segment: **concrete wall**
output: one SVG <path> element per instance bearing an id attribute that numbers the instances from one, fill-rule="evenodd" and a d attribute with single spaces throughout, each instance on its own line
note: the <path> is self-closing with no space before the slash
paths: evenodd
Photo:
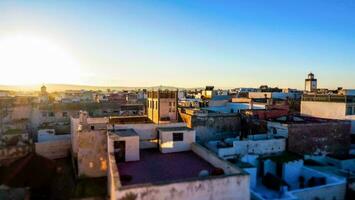
<path id="1" fill-rule="evenodd" d="M 193 144 L 192 145 L 192 151 L 199 156 L 214 166 L 219 168 L 223 169 L 226 174 L 232 174 L 243 173 L 243 170 L 230 163 L 223 160 L 216 155 L 216 154 L 209 150 L 196 143 L 195 143 Z"/>
<path id="2" fill-rule="evenodd" d="M 160 131 L 159 136 L 160 136 L 159 140 L 160 144 L 160 151 L 163 153 L 168 153 L 186 151 L 191 150 L 191 144 L 195 142 L 195 131 L 193 130 L 186 130 L 184 131 Z M 173 133 L 176 132 L 183 133 L 183 141 L 173 141 Z"/>
<path id="3" fill-rule="evenodd" d="M 252 188 L 256 187 L 257 183 L 257 168 L 255 167 L 253 168 L 243 168 L 243 170 L 247 172 L 249 174 L 250 180 L 250 187 Z"/>
<path id="4" fill-rule="evenodd" d="M 179 200 L 186 199 L 193 200 L 212 199 L 235 200 L 235 199 L 242 200 L 250 200 L 249 183 L 248 175 L 238 175 L 236 176 L 229 176 L 209 177 L 205 179 L 195 180 L 190 180 L 178 182 L 159 185 L 160 184 L 154 185 L 155 184 L 144 185 L 134 188 L 129 187 L 116 191 L 115 196 L 117 200 L 126 200 L 130 199 L 141 200 L 162 200 L 166 199 L 173 200 Z"/>
<path id="5" fill-rule="evenodd" d="M 286 147 L 286 141 L 283 137 L 282 139 L 276 139 L 256 140 L 252 140 L 234 141 L 233 144 L 234 149 L 236 154 L 243 154 L 241 155 L 250 154 L 267 154 L 281 152 L 285 151 Z"/>
<path id="6" fill-rule="evenodd" d="M 138 161 L 140 158 L 140 146 L 139 137 L 137 136 L 133 136 L 121 137 L 115 134 L 109 134 L 108 137 L 108 144 L 107 142 L 108 153 L 114 153 L 114 141 L 125 141 L 126 145 L 125 143 L 126 150 L 125 148 L 125 161 Z"/>
<path id="7" fill-rule="evenodd" d="M 207 114 L 202 116 L 198 115 L 193 115 L 180 112 L 180 115 L 182 119 L 187 125 L 190 129 L 191 128 L 195 129 L 196 133 L 197 140 L 199 140 L 203 142 L 208 141 L 215 138 L 215 133 L 239 133 L 241 126 L 240 117 L 236 114 Z"/>
<path id="8" fill-rule="evenodd" d="M 271 160 L 265 160 L 264 163 L 264 175 L 268 174 L 266 173 L 272 173 L 270 174 L 276 175 L 276 163 Z"/>
<path id="9" fill-rule="evenodd" d="M 299 199 L 304 200 L 312 200 L 316 199 L 327 200 L 343 200 L 345 196 L 346 187 L 346 183 L 342 183 L 342 184 L 331 185 L 321 186 L 314 188 L 310 188 L 297 191 L 294 191 L 291 193 Z"/>
<path id="10" fill-rule="evenodd" d="M 342 178 L 337 178 L 333 176 L 329 176 L 329 175 L 303 166 L 302 170 L 301 175 L 305 177 L 305 181 L 312 177 L 325 177 L 326 179 L 327 184 L 319 186 L 308 188 L 293 190 L 290 193 L 300 199 L 310 200 L 319 199 L 329 200 L 340 199 L 344 199 L 346 190 L 346 180 Z"/>
<path id="11" fill-rule="evenodd" d="M 308 101 L 301 101 L 301 115 L 316 117 L 334 119 L 344 119 L 346 110 L 346 103 L 328 102 Z"/>
<path id="12" fill-rule="evenodd" d="M 67 157 L 69 153 L 71 147 L 71 143 L 70 138 L 69 139 L 52 141 L 41 142 L 39 143 L 35 143 L 35 149 L 36 153 L 44 157 L 51 159 L 55 159 Z"/>
<path id="13" fill-rule="evenodd" d="M 274 153 L 282 152 L 286 150 L 286 139 L 282 138 L 280 139 L 273 139 L 257 140 L 253 140 L 233 141 L 233 146 L 229 147 L 219 148 L 217 147 L 218 143 L 218 141 L 211 141 L 207 143 L 208 148 L 209 148 L 218 154 L 218 156 L 223 158 L 236 155 L 240 155 L 255 154 L 260 155 Z"/>
<path id="14" fill-rule="evenodd" d="M 303 164 L 303 160 L 297 160 L 289 162 L 283 164 L 282 179 L 286 181 L 286 182 L 290 184 L 293 183 L 297 183 L 299 180 L 299 176 L 301 175 Z"/>
<path id="15" fill-rule="evenodd" d="M 157 128 L 160 127 L 185 127 L 187 123 L 176 123 L 158 124 L 149 123 L 145 124 L 115 124 L 115 129 L 134 129 L 135 131 L 138 135 L 140 139 L 140 149 L 156 148 L 158 147 L 157 134 Z"/>
<path id="16" fill-rule="evenodd" d="M 98 130 L 96 131 L 91 131 L 79 132 L 78 147 L 78 154 L 77 158 L 78 164 L 78 175 L 80 176 L 95 177 L 99 177 L 106 176 L 107 164 L 107 139 L 105 130 Z"/>
<path id="17" fill-rule="evenodd" d="M 328 154 L 343 155 L 348 153 L 350 146 L 350 122 L 345 122 L 335 121 L 337 122 L 316 123 L 294 124 L 288 124 L 288 150 L 296 153 L 303 154 Z"/>

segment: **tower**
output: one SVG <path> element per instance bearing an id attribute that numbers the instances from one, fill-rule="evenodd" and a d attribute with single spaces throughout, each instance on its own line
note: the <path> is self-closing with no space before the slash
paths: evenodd
<path id="1" fill-rule="evenodd" d="M 314 78 L 314 74 L 313 73 L 309 73 L 307 78 L 305 80 L 305 91 L 308 92 L 316 92 L 317 88 L 317 79 Z"/>
<path id="2" fill-rule="evenodd" d="M 160 90 L 156 91 L 149 91 L 148 94 L 147 110 L 148 118 L 157 124 L 162 123 L 177 122 L 178 118 L 177 107 L 178 100 L 177 99 L 178 95 L 178 91 Z"/>
<path id="3" fill-rule="evenodd" d="M 46 95 L 47 93 L 47 89 L 45 85 L 44 84 L 41 88 L 41 95 Z"/>

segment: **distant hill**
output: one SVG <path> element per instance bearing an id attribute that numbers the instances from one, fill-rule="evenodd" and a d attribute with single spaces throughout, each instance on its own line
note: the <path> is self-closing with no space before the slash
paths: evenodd
<path id="1" fill-rule="evenodd" d="M 46 87 L 49 92 L 57 91 L 74 90 L 100 90 L 104 91 L 109 89 L 112 90 L 125 90 L 152 89 L 157 89 L 159 88 L 163 90 L 167 89 L 170 90 L 180 89 L 184 89 L 186 88 L 181 88 L 169 86 L 161 86 L 141 87 L 134 87 L 114 86 L 95 86 L 81 85 L 61 84 L 45 84 Z M 39 91 L 41 86 L 42 85 L 25 85 L 27 86 L 19 85 L 0 85 L 0 90 L 22 91 Z"/>

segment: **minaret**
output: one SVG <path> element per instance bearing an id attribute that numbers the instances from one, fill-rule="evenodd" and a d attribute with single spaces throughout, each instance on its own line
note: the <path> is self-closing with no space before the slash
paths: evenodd
<path id="1" fill-rule="evenodd" d="M 47 89 L 45 85 L 42 85 L 41 90 L 41 94 L 42 96 L 47 95 Z"/>
<path id="2" fill-rule="evenodd" d="M 314 78 L 314 74 L 312 72 L 310 73 L 309 73 L 307 78 L 305 80 L 305 91 L 308 92 L 316 92 L 317 90 L 317 79 Z"/>

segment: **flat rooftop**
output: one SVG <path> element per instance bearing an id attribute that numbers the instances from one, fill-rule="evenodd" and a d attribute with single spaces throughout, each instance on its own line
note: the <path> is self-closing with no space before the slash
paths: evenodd
<path id="1" fill-rule="evenodd" d="M 130 128 L 128 129 L 121 129 L 109 130 L 113 133 L 118 135 L 122 137 L 137 136 L 138 136 L 138 135 L 134 129 Z"/>
<path id="2" fill-rule="evenodd" d="M 200 170 L 206 170 L 210 172 L 215 168 L 213 166 L 191 151 L 163 154 L 157 149 L 147 149 L 140 151 L 140 161 L 136 161 L 120 163 L 116 160 L 118 169 L 120 176 L 130 176 L 133 178 L 129 181 L 124 180 L 120 179 L 123 186 L 128 185 L 141 184 L 180 180 L 199 177 Z"/>
<path id="3" fill-rule="evenodd" d="M 186 131 L 193 130 L 193 129 L 186 127 L 159 127 L 158 130 L 163 131 Z"/>

